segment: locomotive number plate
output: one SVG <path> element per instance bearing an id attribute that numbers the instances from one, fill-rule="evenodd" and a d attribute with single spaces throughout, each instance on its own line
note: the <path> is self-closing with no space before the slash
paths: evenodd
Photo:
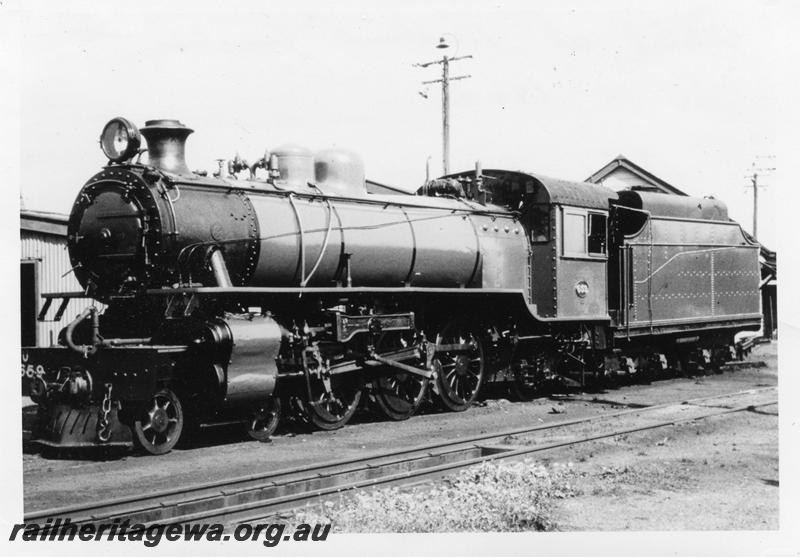
<path id="1" fill-rule="evenodd" d="M 45 368 L 40 364 L 29 363 L 29 355 L 27 351 L 23 351 L 21 358 L 21 377 L 31 379 L 35 377 L 42 377 L 45 373 Z"/>

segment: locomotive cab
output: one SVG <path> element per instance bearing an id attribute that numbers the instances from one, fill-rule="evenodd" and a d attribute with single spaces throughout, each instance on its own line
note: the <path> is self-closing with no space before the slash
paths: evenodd
<path id="1" fill-rule="evenodd" d="M 526 199 L 523 207 L 530 230 L 532 261 L 532 273 L 531 296 L 539 317 L 545 320 L 560 321 L 578 320 L 599 321 L 608 320 L 607 294 L 607 280 L 608 239 L 607 229 L 609 200 L 616 197 L 614 192 L 602 186 L 554 179 L 539 175 L 528 175 L 526 187 Z"/>
<path id="2" fill-rule="evenodd" d="M 484 187 L 493 203 L 518 212 L 527 234 L 530 247 L 528 295 L 532 311 L 537 318 L 543 321 L 573 321 L 577 320 L 604 321 L 609 320 L 607 300 L 608 224 L 609 202 L 618 196 L 613 191 L 600 185 L 566 181 L 531 173 L 485 170 L 483 175 Z"/>

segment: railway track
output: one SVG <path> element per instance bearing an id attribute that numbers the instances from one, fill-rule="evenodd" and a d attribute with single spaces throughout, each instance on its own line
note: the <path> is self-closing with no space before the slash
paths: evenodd
<path id="1" fill-rule="evenodd" d="M 25 515 L 25 522 L 43 522 L 48 518 L 69 518 L 74 523 L 107 523 L 117 519 L 137 524 L 199 522 L 243 523 L 261 521 L 314 501 L 353 489 L 417 483 L 437 478 L 485 461 L 518 458 L 545 451 L 759 408 L 777 403 L 777 387 L 766 387 L 620 411 L 602 415 L 538 425 L 369 455 L 364 457 L 309 465 L 303 467 L 212 482 L 158 492 L 141 496 L 112 499 L 89 504 L 36 511 Z M 588 434 L 569 434 L 570 428 L 607 423 L 602 430 Z M 629 416 L 640 422 L 622 427 L 613 423 Z M 553 441 L 541 438 L 559 432 L 562 438 Z"/>

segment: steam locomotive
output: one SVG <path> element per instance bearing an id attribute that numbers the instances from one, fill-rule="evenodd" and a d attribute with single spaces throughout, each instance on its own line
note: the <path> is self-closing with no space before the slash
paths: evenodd
<path id="1" fill-rule="evenodd" d="M 188 170 L 184 145 L 192 130 L 175 120 L 149 120 L 141 130 L 122 117 L 106 124 L 99 141 L 109 163 L 80 189 L 68 222 L 68 251 L 83 292 L 46 294 L 41 319 L 58 299 L 60 317 L 72 297 L 91 297 L 105 306 L 85 310 L 62 330 L 57 346 L 22 348 L 24 387 L 39 407 L 38 441 L 54 447 L 134 444 L 152 455 L 165 453 L 201 422 L 240 420 L 254 439 L 268 440 L 283 413 L 323 430 L 343 427 L 364 400 L 392 421 L 409 418 L 429 399 L 448 411 L 465 411 L 490 383 L 503 383 L 520 399 L 531 399 L 553 378 L 584 385 L 625 375 L 651 377 L 668 369 L 685 372 L 716 367 L 729 358 L 734 334 L 760 326 L 758 245 L 747 238 L 719 200 L 668 195 L 635 189 L 618 193 L 600 185 L 565 181 L 525 172 L 475 169 L 434 180 L 412 195 L 386 195 L 367 192 L 363 163 L 355 153 L 337 149 L 314 153 L 295 146 L 280 147 L 251 164 L 236 157 L 212 176 Z"/>

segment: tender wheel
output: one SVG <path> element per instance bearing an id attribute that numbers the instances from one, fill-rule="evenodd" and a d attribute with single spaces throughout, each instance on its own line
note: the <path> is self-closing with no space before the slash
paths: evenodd
<path id="1" fill-rule="evenodd" d="M 673 357 L 676 375 L 680 377 L 687 378 L 693 377 L 699 374 L 699 366 L 697 360 L 692 354 L 685 352 L 677 352 Z"/>
<path id="2" fill-rule="evenodd" d="M 270 397 L 267 401 L 254 407 L 251 411 L 245 424 L 247 434 L 253 439 L 262 442 L 267 442 L 275 431 L 279 423 L 281 414 L 281 405 L 280 400 L 276 397 Z"/>
<path id="3" fill-rule="evenodd" d="M 144 404 L 134 423 L 134 440 L 137 446 L 154 455 L 159 455 L 169 452 L 176 444 L 180 438 L 184 425 L 184 417 L 181 403 L 175 394 L 170 389 L 162 389 L 153 395 L 149 401 Z"/>
<path id="4" fill-rule="evenodd" d="M 711 369 L 714 374 L 723 374 L 723 367 L 727 362 L 730 357 L 730 349 L 726 346 L 716 346 L 712 349 L 711 362 Z"/>
<path id="5" fill-rule="evenodd" d="M 377 371 L 377 375 L 370 381 L 371 390 L 370 399 L 378 410 L 389 419 L 398 421 L 407 419 L 415 414 L 424 401 L 428 388 L 428 380 L 421 376 L 399 370 L 386 365 L 385 367 Z M 377 349 L 379 353 L 403 348 L 408 345 L 400 334 L 385 333 L 377 342 Z"/>
<path id="6" fill-rule="evenodd" d="M 637 382 L 643 384 L 650 384 L 655 380 L 656 374 L 656 363 L 651 356 L 641 356 L 637 362 L 637 375 L 636 373 Z"/>
<path id="7" fill-rule="evenodd" d="M 482 344 L 464 324 L 458 323 L 450 323 L 438 336 L 436 342 L 437 346 L 448 345 L 460 345 L 469 344 L 470 348 L 466 351 L 460 350 L 437 352 L 434 366 L 436 373 L 436 384 L 440 403 L 447 409 L 454 411 L 465 411 L 477 398 L 483 384 L 484 370 L 485 364 Z"/>

